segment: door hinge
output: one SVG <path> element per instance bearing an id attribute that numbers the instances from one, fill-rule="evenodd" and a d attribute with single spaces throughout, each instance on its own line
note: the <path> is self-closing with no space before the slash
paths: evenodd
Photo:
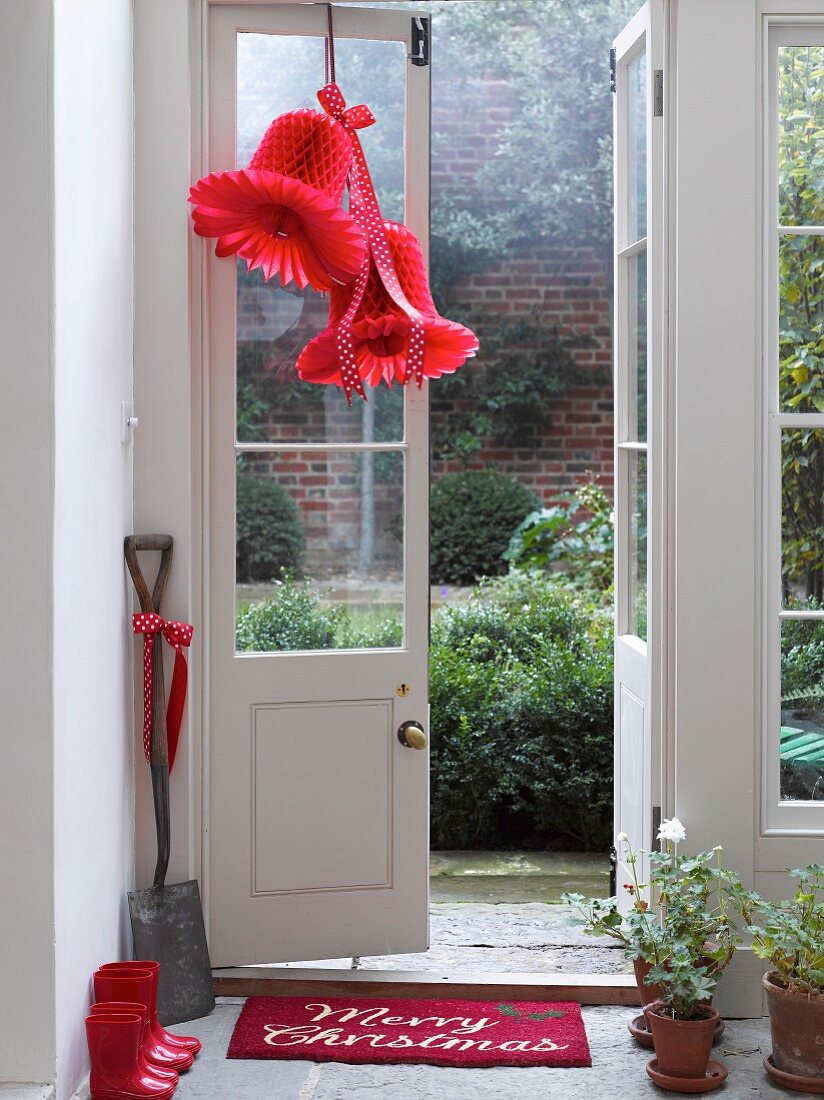
<path id="1" fill-rule="evenodd" d="M 610 92 L 615 93 L 616 91 L 616 48 L 611 48 L 609 52 L 609 66 L 610 88 Z"/>
<path id="2" fill-rule="evenodd" d="M 617 872 L 618 856 L 616 847 L 614 845 L 610 850 L 609 861 L 610 865 L 609 880 L 609 893 L 610 897 L 614 897 L 617 893 Z"/>
<path id="3" fill-rule="evenodd" d="M 653 116 L 658 117 L 663 117 L 664 111 L 664 77 L 663 70 L 654 70 L 654 77 L 653 106 Z"/>
<path id="4" fill-rule="evenodd" d="M 430 59 L 430 18 L 416 16 L 411 19 L 411 52 L 407 55 L 414 66 L 428 66 Z"/>
<path id="5" fill-rule="evenodd" d="M 661 815 L 661 806 L 652 806 L 652 835 L 650 851 L 656 851 L 659 846 L 658 835 L 661 825 L 662 816 Z"/>

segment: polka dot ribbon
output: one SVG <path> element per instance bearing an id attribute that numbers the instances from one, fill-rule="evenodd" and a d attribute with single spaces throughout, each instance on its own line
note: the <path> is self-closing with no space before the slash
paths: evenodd
<path id="1" fill-rule="evenodd" d="M 191 625 L 181 622 L 164 620 L 160 615 L 152 612 L 135 614 L 133 618 L 134 633 L 144 635 L 143 663 L 144 667 L 144 715 L 143 736 L 144 750 L 147 761 L 151 764 L 151 736 L 153 720 L 153 670 L 152 659 L 154 639 L 160 634 L 175 651 L 175 662 L 171 688 L 166 713 L 166 722 L 169 752 L 169 769 L 171 773 L 176 753 L 186 696 L 188 672 L 183 648 L 191 645 L 193 630 Z"/>
<path id="2" fill-rule="evenodd" d="M 371 255 L 385 288 L 396 305 L 404 312 L 411 322 L 407 351 L 407 361 L 404 384 L 414 375 L 419 388 L 423 380 L 424 348 L 424 327 L 422 314 L 410 303 L 400 285 L 385 231 L 383 219 L 362 147 L 356 131 L 371 125 L 376 121 L 368 107 L 362 104 L 346 109 L 345 101 L 337 84 L 330 82 L 316 94 L 325 111 L 348 130 L 352 144 L 353 157 L 349 180 L 350 212 L 363 229 L 367 242 L 366 256 L 355 281 L 352 300 L 337 329 L 337 344 L 344 390 L 350 405 L 352 389 L 365 399 L 365 393 L 355 360 L 352 325 L 366 289 Z"/>

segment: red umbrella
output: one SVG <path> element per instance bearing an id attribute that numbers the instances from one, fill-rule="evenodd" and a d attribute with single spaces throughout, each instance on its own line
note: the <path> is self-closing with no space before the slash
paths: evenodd
<path id="1" fill-rule="evenodd" d="M 216 255 L 227 256 L 236 253 L 245 259 L 250 270 L 261 267 L 267 280 L 278 274 L 283 286 L 293 279 L 302 288 L 309 284 L 322 291 L 351 280 L 361 268 L 365 253 L 364 235 L 352 216 L 340 208 L 340 202 L 352 159 L 352 144 L 344 125 L 329 116 L 304 108 L 281 115 L 271 123 L 246 169 L 211 173 L 191 188 L 190 199 L 195 230 L 200 236 L 217 238 Z"/>

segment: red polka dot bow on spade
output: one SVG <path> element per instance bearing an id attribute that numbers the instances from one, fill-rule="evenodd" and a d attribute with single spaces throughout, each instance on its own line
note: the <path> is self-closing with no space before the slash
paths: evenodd
<path id="1" fill-rule="evenodd" d="M 160 634 L 175 651 L 175 660 L 173 676 L 166 713 L 166 720 L 169 754 L 169 771 L 173 767 L 185 703 L 187 688 L 188 671 L 183 649 L 190 646 L 193 634 L 193 627 L 186 623 L 166 620 L 154 612 L 134 614 L 133 619 L 134 634 L 144 634 L 143 662 L 144 666 L 144 717 L 143 734 L 144 750 L 147 761 L 151 763 L 151 738 L 153 714 L 153 674 L 152 657 L 154 636 Z"/>

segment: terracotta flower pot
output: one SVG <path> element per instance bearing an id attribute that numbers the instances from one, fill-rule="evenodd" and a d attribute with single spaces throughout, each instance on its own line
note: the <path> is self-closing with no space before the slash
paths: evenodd
<path id="1" fill-rule="evenodd" d="M 791 991 L 782 984 L 775 972 L 764 976 L 763 984 L 768 996 L 772 1042 L 772 1062 L 779 1070 L 796 1076 L 817 1079 L 824 1082 L 824 996 L 809 996 L 803 993 Z"/>
<path id="2" fill-rule="evenodd" d="M 710 1006 L 700 1005 L 697 1019 L 687 1021 L 675 1020 L 665 1014 L 668 1010 L 663 1001 L 658 1001 L 647 1006 L 644 1011 L 653 1035 L 658 1068 L 663 1075 L 678 1078 L 702 1078 L 706 1075 L 719 1013 Z"/>
<path id="3" fill-rule="evenodd" d="M 642 958 L 634 959 L 633 965 L 636 981 L 639 992 L 642 1008 L 653 1002 L 662 1000 L 664 995 L 661 986 L 656 984 L 649 985 L 645 984 L 644 979 L 653 965 Z"/>

